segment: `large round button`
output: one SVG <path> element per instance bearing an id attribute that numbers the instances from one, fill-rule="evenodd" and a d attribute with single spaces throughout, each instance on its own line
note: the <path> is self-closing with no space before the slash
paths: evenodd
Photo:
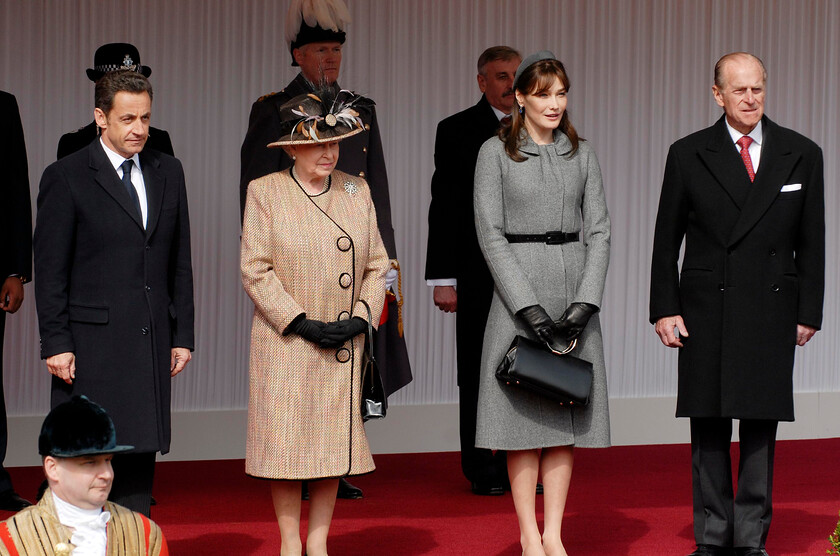
<path id="1" fill-rule="evenodd" d="M 349 288 L 352 284 L 352 280 L 353 282 L 351 275 L 347 273 L 342 273 L 339 278 L 339 283 L 342 288 Z"/>
<path id="2" fill-rule="evenodd" d="M 336 351 L 335 357 L 339 363 L 345 363 L 349 361 L 351 355 L 349 349 L 345 348 L 341 348 Z"/>
<path id="3" fill-rule="evenodd" d="M 341 321 L 350 319 L 350 313 L 346 311 L 343 311 L 339 313 L 337 320 Z"/>
<path id="4" fill-rule="evenodd" d="M 341 236 L 336 240 L 337 247 L 340 251 L 345 252 L 351 249 L 352 245 L 352 241 L 350 237 L 346 236 Z"/>

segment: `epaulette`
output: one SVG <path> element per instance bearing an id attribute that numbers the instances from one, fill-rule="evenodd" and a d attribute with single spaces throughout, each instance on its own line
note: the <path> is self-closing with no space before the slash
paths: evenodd
<path id="1" fill-rule="evenodd" d="M 280 93 L 284 92 L 284 90 L 281 90 L 281 91 L 269 93 L 262 96 L 258 98 L 257 102 L 261 102 L 271 97 Z"/>

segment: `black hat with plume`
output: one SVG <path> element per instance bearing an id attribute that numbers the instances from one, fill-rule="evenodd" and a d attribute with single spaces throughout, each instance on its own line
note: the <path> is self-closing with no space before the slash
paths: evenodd
<path id="1" fill-rule="evenodd" d="M 292 66 L 298 66 L 293 53 L 294 49 L 316 42 L 337 42 L 342 45 L 346 39 L 345 27 L 351 20 L 349 11 L 342 0 L 292 0 L 286 17 L 286 38 L 292 58 Z"/>

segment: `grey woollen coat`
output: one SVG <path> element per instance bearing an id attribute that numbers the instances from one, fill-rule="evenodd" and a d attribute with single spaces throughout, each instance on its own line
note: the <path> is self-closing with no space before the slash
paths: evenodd
<path id="1" fill-rule="evenodd" d="M 506 153 L 499 137 L 490 138 L 481 148 L 476 167 L 474 197 L 477 236 L 495 284 L 483 345 L 476 445 L 485 448 L 515 450 L 575 444 L 581 447 L 602 447 L 610 444 L 606 375 L 600 323 L 597 315 L 592 318 L 580 337 L 575 355 L 594 364 L 594 375 L 591 403 L 586 407 L 571 408 L 528 391 L 500 384 L 493 373 L 517 334 L 534 337 L 527 325 L 514 315 L 520 309 L 537 304 L 542 305 L 552 319 L 558 319 L 571 302 L 586 302 L 600 307 L 609 263 L 610 225 L 599 165 L 594 152 L 588 143 L 581 141 L 578 150 L 570 157 L 571 143 L 564 133 L 555 130 L 554 143 L 538 146 L 526 135 L 520 150 L 528 159 L 515 163 Z M 557 245 L 541 243 L 508 243 L 504 234 L 535 234 L 549 231 L 581 232 L 581 241 Z"/>
<path id="2" fill-rule="evenodd" d="M 792 379 L 797 323 L 819 328 L 822 320 L 825 245 L 822 152 L 816 144 L 796 132 L 777 125 L 764 116 L 760 164 L 752 184 L 722 117 L 714 125 L 675 142 L 668 153 L 654 237 L 650 305 L 650 322 L 665 316 L 682 315 L 689 334 L 680 350 L 677 413 L 679 417 L 718 417 L 790 421 L 794 420 Z M 686 243 L 681 273 L 677 267 L 683 237 Z"/>

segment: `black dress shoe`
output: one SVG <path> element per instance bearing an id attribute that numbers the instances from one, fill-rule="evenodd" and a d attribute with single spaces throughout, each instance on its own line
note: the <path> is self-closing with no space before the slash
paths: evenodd
<path id="1" fill-rule="evenodd" d="M 363 493 L 361 489 L 351 484 L 344 479 L 339 479 L 337 498 L 344 499 L 363 499 Z"/>
<path id="2" fill-rule="evenodd" d="M 698 544 L 696 550 L 687 556 L 732 556 L 734 553 L 732 549 L 727 547 L 720 547 L 712 545 L 702 544 Z"/>
<path id="3" fill-rule="evenodd" d="M 19 496 L 12 488 L 1 493 L 0 494 L 0 510 L 17 512 L 33 504 Z"/>
<path id="4" fill-rule="evenodd" d="M 537 495 L 541 495 L 544 494 L 544 489 L 542 483 L 540 483 L 538 482 L 536 486 L 536 493 Z"/>
<path id="5" fill-rule="evenodd" d="M 736 556 L 769 556 L 765 549 L 759 548 L 736 548 L 735 551 Z"/>
<path id="6" fill-rule="evenodd" d="M 473 494 L 484 496 L 499 496 L 505 494 L 505 487 L 501 484 L 488 483 L 472 481 L 471 484 L 471 490 Z"/>

